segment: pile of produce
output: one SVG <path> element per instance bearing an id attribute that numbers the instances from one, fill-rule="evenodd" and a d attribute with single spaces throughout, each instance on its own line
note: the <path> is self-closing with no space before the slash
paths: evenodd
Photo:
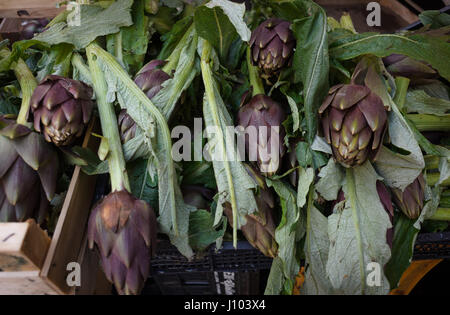
<path id="1" fill-rule="evenodd" d="M 447 231 L 450 218 L 449 186 L 450 182 L 450 16 L 432 11 L 421 14 L 422 28 L 394 34 L 357 33 L 348 14 L 338 20 L 327 17 L 323 8 L 309 0 L 256 1 L 196 0 L 120 0 L 80 2 L 78 11 L 61 13 L 30 40 L 0 44 L 0 139 L 3 158 L 0 164 L 0 221 L 23 221 L 32 217 L 47 227 L 55 211 L 55 191 L 65 190 L 56 183 L 69 164 L 77 164 L 89 175 L 109 173 L 111 191 L 93 206 L 87 230 L 90 247 L 98 252 L 105 274 L 120 294 L 139 294 L 149 274 L 152 256 L 156 252 L 158 240 L 167 238 L 188 260 L 197 259 L 210 245 L 220 248 L 223 241 L 245 240 L 273 260 L 265 294 L 291 294 L 300 268 L 306 276 L 300 294 L 386 294 L 397 286 L 401 275 L 410 263 L 418 231 Z M 101 122 L 101 142 L 97 153 L 79 146 L 83 135 L 92 119 Z"/>

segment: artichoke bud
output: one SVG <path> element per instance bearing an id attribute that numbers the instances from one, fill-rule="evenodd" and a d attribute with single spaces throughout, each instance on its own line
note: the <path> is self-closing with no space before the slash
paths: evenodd
<path id="1" fill-rule="evenodd" d="M 439 78 L 438 72 L 425 62 L 413 59 L 404 55 L 397 54 L 393 54 L 389 56 L 382 59 L 386 67 L 386 70 L 394 76 L 399 76 L 406 77 L 410 79 L 412 85 L 416 85 L 426 83 L 430 80 Z"/>
<path id="2" fill-rule="evenodd" d="M 403 192 L 397 188 L 392 188 L 394 202 L 397 206 L 408 218 L 413 219 L 417 219 L 420 215 L 424 206 L 425 200 L 425 193 L 426 183 L 423 174 L 420 174 L 411 184 L 407 186 Z"/>
<path id="3" fill-rule="evenodd" d="M 282 122 L 286 119 L 286 114 L 281 106 L 266 95 L 260 94 L 255 96 L 246 104 L 241 107 L 238 114 L 238 125 L 242 127 L 245 133 L 245 148 L 248 156 L 251 161 L 257 160 L 261 172 L 268 176 L 275 174 L 279 168 L 281 159 L 285 152 L 284 140 L 285 132 Z"/>
<path id="4" fill-rule="evenodd" d="M 92 114 L 94 104 L 92 100 L 93 94 L 92 88 L 82 82 L 55 75 L 49 75 L 36 87 L 31 99 L 31 107 L 34 117 L 34 126 L 35 130 L 42 133 L 48 142 L 52 142 L 58 146 L 63 146 L 72 144 L 75 139 L 81 136 L 87 123 L 89 122 Z"/>
<path id="5" fill-rule="evenodd" d="M 265 21 L 256 28 L 252 33 L 249 44 L 251 49 L 251 56 L 253 64 L 257 66 L 268 76 L 276 74 L 283 68 L 290 65 L 295 47 L 295 39 L 293 33 L 290 29 L 290 22 L 276 18 L 272 18 Z"/>
<path id="6" fill-rule="evenodd" d="M 0 165 L 0 222 L 22 222 L 28 219 L 33 218 L 40 224 L 44 222 L 49 207 L 49 203 L 52 199 L 55 193 L 58 174 L 59 159 L 57 154 L 52 146 L 45 142 L 42 136 L 32 131 L 24 125 L 18 124 L 13 120 L 8 117 L 0 116 L 0 150 L 2 154 L 2 162 Z"/>
<path id="7" fill-rule="evenodd" d="M 383 144 L 383 140 L 387 129 L 387 111 L 381 98 L 367 87 L 365 83 L 368 79 L 367 73 L 367 69 L 359 67 L 359 71 L 355 71 L 351 84 L 343 84 L 337 85 L 331 88 L 327 97 L 319 109 L 321 119 L 322 131 L 326 140 L 331 146 L 334 158 L 343 166 L 347 168 L 363 164 L 367 160 L 375 160 L 377 155 Z"/>
<path id="8" fill-rule="evenodd" d="M 151 99 L 162 89 L 162 85 L 166 80 L 170 79 L 170 75 L 158 68 L 165 64 L 165 61 L 157 60 L 153 60 L 148 63 L 137 73 L 134 81 L 139 88 L 146 94 L 149 99 Z M 124 143 L 135 137 L 137 127 L 135 121 L 127 114 L 126 110 L 122 110 L 119 115 L 118 119 L 119 131 L 122 143 Z"/>
<path id="9" fill-rule="evenodd" d="M 157 226 L 155 213 L 147 203 L 134 197 L 128 191 L 114 191 L 102 199 L 93 209 L 89 219 L 88 228 L 88 239 L 91 250 L 96 245 L 100 253 L 102 266 L 107 279 L 114 284 L 117 291 L 121 294 L 139 294 L 148 278 L 151 255 L 155 253 L 156 247 Z"/>
<path id="10" fill-rule="evenodd" d="M 194 207 L 198 209 L 210 210 L 210 205 L 213 200 L 215 193 L 213 190 L 204 187 L 200 185 L 182 185 L 181 189 L 183 197 L 185 203 Z"/>
<path id="11" fill-rule="evenodd" d="M 274 212 L 275 203 L 273 193 L 266 185 L 263 177 L 255 170 L 249 166 L 245 165 L 248 173 L 255 181 L 258 186 L 259 190 L 255 197 L 258 209 L 253 213 L 246 216 L 246 224 L 241 227 L 241 230 L 248 242 L 254 247 L 258 249 L 266 256 L 274 258 L 277 256 L 278 248 L 275 238 L 275 232 L 276 226 L 274 220 Z M 233 226 L 233 218 L 231 205 L 229 203 L 225 203 L 224 208 L 225 213 L 231 226 Z"/>

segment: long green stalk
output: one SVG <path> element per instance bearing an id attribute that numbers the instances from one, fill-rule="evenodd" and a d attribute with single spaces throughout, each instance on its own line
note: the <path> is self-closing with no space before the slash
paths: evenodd
<path id="1" fill-rule="evenodd" d="M 249 76 L 250 84 L 253 88 L 252 95 L 253 96 L 260 94 L 265 94 L 265 93 L 262 81 L 260 77 L 258 68 L 252 64 L 251 57 L 251 51 L 249 46 L 247 49 L 247 61 Z"/>
<path id="2" fill-rule="evenodd" d="M 438 208 L 434 215 L 430 218 L 429 219 L 429 220 L 444 221 L 450 221 L 450 208 Z"/>
<path id="3" fill-rule="evenodd" d="M 408 89 L 408 88 L 410 81 L 408 78 L 402 77 L 397 77 L 395 78 L 396 88 L 396 93 L 394 97 L 394 101 L 396 104 L 399 110 L 402 111 L 406 101 L 406 96 Z"/>
<path id="4" fill-rule="evenodd" d="M 363 252 L 363 246 L 360 226 L 359 221 L 359 215 L 357 210 L 356 197 L 355 182 L 353 170 L 354 169 L 348 168 L 346 170 L 347 192 L 349 195 L 349 200 L 351 205 L 352 213 L 352 218 L 354 223 L 356 234 L 356 239 L 358 248 L 359 258 L 359 269 L 361 280 L 361 291 L 364 296 L 365 293 L 365 286 L 366 282 L 365 277 L 365 268 Z"/>
<path id="5" fill-rule="evenodd" d="M 431 174 L 427 174 L 427 183 L 429 186 L 433 186 L 438 182 L 440 177 L 440 173 L 429 173 Z M 445 180 L 439 185 L 442 186 L 450 186 L 450 178 L 449 178 Z"/>
<path id="6" fill-rule="evenodd" d="M 194 27 L 193 23 L 187 30 L 168 58 L 166 63 L 162 69 L 165 72 L 170 75 L 172 74 L 172 73 L 176 68 L 180 58 L 181 53 L 183 49 L 186 45 L 189 38 L 194 28 Z"/>
<path id="7" fill-rule="evenodd" d="M 21 89 L 22 96 L 22 100 L 20 110 L 17 119 L 18 124 L 26 125 L 27 123 L 29 113 L 31 98 L 34 91 L 37 85 L 37 81 L 31 71 L 26 64 L 22 59 L 18 59 L 18 61 L 11 64 L 11 68 L 14 72 L 16 77 L 19 82 Z M 11 52 L 5 48 L 0 51 L 0 58 L 6 58 L 10 56 Z"/>
<path id="8" fill-rule="evenodd" d="M 92 82 L 92 80 L 89 68 L 88 68 L 83 59 L 78 53 L 74 53 L 71 60 L 72 64 L 72 66 L 78 70 L 84 78 L 85 78 L 90 81 L 89 82 L 85 82 L 88 83 Z"/>
<path id="9" fill-rule="evenodd" d="M 203 49 L 201 59 L 201 66 L 207 101 L 208 105 L 213 116 L 214 124 L 217 128 L 217 136 L 219 140 L 219 144 L 222 148 L 226 147 L 224 134 L 221 128 L 220 129 L 221 124 L 213 84 L 213 76 L 210 63 L 210 59 L 212 48 L 211 44 L 205 40 L 203 45 Z M 233 244 L 236 249 L 237 247 L 237 233 L 238 221 L 237 214 L 238 210 L 235 190 L 229 161 L 224 157 L 224 166 L 228 183 L 233 220 Z"/>
<path id="10" fill-rule="evenodd" d="M 126 169 L 125 159 L 124 159 L 118 126 L 113 104 L 107 101 L 107 84 L 103 73 L 98 63 L 96 55 L 92 53 L 92 44 L 86 48 L 91 76 L 94 90 L 96 95 L 98 108 L 101 122 L 103 135 L 108 141 L 109 150 L 107 158 L 111 180 L 111 185 L 112 191 L 117 191 L 124 190 L 131 191 L 129 180 Z"/>
<path id="11" fill-rule="evenodd" d="M 440 116 L 431 115 L 425 114 L 407 114 L 406 117 L 416 126 L 419 131 L 443 131 L 447 132 L 450 131 L 450 115 Z"/>

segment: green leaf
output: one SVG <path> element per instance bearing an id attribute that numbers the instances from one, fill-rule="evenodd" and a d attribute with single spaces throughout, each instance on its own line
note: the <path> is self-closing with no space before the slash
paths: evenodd
<path id="1" fill-rule="evenodd" d="M 347 169 L 346 180 L 343 189 L 346 201 L 344 209 L 340 209 L 341 203 L 335 206 L 334 213 L 328 217 L 328 230 L 330 245 L 327 267 L 327 273 L 334 288 L 345 294 L 387 294 L 389 290 L 389 283 L 383 273 L 383 266 L 389 261 L 391 254 L 390 249 L 386 241 L 386 232 L 391 226 L 390 219 L 381 202 L 376 189 L 376 183 L 380 178 L 368 161 L 361 166 L 351 169 Z M 367 286 L 367 277 L 372 270 L 367 268 L 369 263 L 378 263 L 381 271 L 379 286 Z"/>
<path id="2" fill-rule="evenodd" d="M 147 52 L 147 49 L 150 38 L 149 23 L 148 17 L 144 13 L 144 8 L 145 0 L 135 0 L 132 9 L 132 13 L 133 25 L 121 29 L 122 37 L 121 35 L 122 40 L 123 60 L 131 74 L 136 74 L 143 65 L 145 56 Z"/>
<path id="3" fill-rule="evenodd" d="M 205 94 L 203 106 L 203 112 L 208 138 L 207 150 L 211 157 L 214 169 L 219 194 L 219 198 L 215 220 L 215 224 L 219 223 L 223 214 L 223 203 L 229 202 L 233 212 L 233 233 L 234 247 L 237 243 L 237 229 L 246 223 L 245 216 L 254 212 L 257 207 L 254 195 L 256 188 L 256 184 L 248 174 L 244 166 L 238 157 L 238 153 L 234 145 L 230 143 L 234 138 L 234 127 L 230 130 L 229 126 L 234 126 L 232 117 L 230 116 L 218 90 L 217 84 L 214 79 L 211 67 L 211 46 L 206 40 L 203 44 L 203 48 L 201 65 L 204 85 L 205 85 Z"/>
<path id="4" fill-rule="evenodd" d="M 157 106 L 165 117 L 169 119 L 183 91 L 185 91 L 191 84 L 198 73 L 198 67 L 196 66 L 196 62 L 198 37 L 192 27 L 188 32 L 185 37 L 180 43 L 182 46 L 178 62 L 175 67 L 175 71 L 172 78 L 165 81 L 162 85 L 162 89 L 152 99 L 153 103 Z"/>
<path id="5" fill-rule="evenodd" d="M 375 163 L 376 171 L 381 175 L 388 186 L 401 189 L 402 191 L 417 178 L 425 166 L 423 155 L 418 143 L 415 139 L 414 132 L 398 109 L 395 103 L 392 100 L 391 105 L 392 111 L 388 113 L 388 127 L 391 143 L 397 147 L 410 152 L 408 155 L 402 155 L 394 152 L 383 146 L 377 156 Z"/>
<path id="6" fill-rule="evenodd" d="M 328 91 L 329 58 L 328 53 L 327 19 L 323 8 L 312 2 L 308 2 L 311 12 L 310 16 L 299 20 L 295 20 L 291 27 L 297 40 L 297 45 L 293 61 L 293 68 L 295 69 L 294 82 L 302 81 L 304 87 L 303 90 L 305 114 L 307 129 L 308 132 L 307 137 L 308 143 L 312 144 L 317 131 L 318 109 Z"/>
<path id="7" fill-rule="evenodd" d="M 347 60 L 355 58 L 362 55 L 371 54 L 381 57 L 385 57 L 394 54 L 402 54 L 418 60 L 427 62 L 440 73 L 440 75 L 448 80 L 450 79 L 450 64 L 446 61 L 450 59 L 450 47 L 446 42 L 434 37 L 417 34 L 408 35 L 390 34 L 365 33 L 346 37 L 331 44 L 329 51 L 331 57 L 343 60 Z"/>
<path id="8" fill-rule="evenodd" d="M 195 12 L 194 17 L 195 28 L 199 36 L 200 36 L 212 44 L 221 60 L 225 60 L 228 54 L 232 42 L 239 36 L 241 37 L 243 41 L 249 41 L 251 33 L 243 20 L 245 9 L 244 4 L 238 4 L 223 0 L 212 0 L 205 6 L 198 7 Z"/>
<path id="9" fill-rule="evenodd" d="M 408 113 L 431 114 L 439 116 L 445 116 L 448 111 L 450 111 L 450 101 L 445 99 L 433 97 L 428 95 L 425 91 L 421 90 L 408 91 L 405 105 Z"/>
<path id="10" fill-rule="evenodd" d="M 197 251 L 203 251 L 218 240 L 223 238 L 227 225 L 227 221 L 225 217 L 222 218 L 222 224 L 220 229 L 216 229 L 214 223 L 214 216 L 209 212 L 205 210 L 198 210 L 190 213 L 189 232 L 189 242 L 192 248 Z"/>
<path id="11" fill-rule="evenodd" d="M 322 168 L 319 174 L 320 178 L 315 187 L 316 191 L 326 200 L 333 201 L 337 199 L 339 191 L 341 190 L 345 176 L 345 173 L 340 165 L 335 162 L 333 158 L 330 158 L 328 164 Z"/>
<path id="12" fill-rule="evenodd" d="M 130 180 L 131 192 L 138 199 L 146 201 L 156 211 L 158 211 L 158 190 L 157 188 L 158 184 L 157 180 L 152 179 L 148 171 L 149 164 L 148 160 L 144 159 L 139 159 L 127 164 L 127 169 Z"/>
<path id="13" fill-rule="evenodd" d="M 159 54 L 157 59 L 164 60 L 168 58 L 171 53 L 175 48 L 186 32 L 192 23 L 193 19 L 190 15 L 176 22 L 168 33 L 164 34 L 161 39 L 164 43 L 162 48 Z"/>
<path id="14" fill-rule="evenodd" d="M 387 278 L 389 279 L 391 290 L 396 288 L 403 273 L 407 269 L 411 262 L 413 254 L 415 241 L 419 231 L 419 230 L 413 227 L 415 220 L 408 219 L 407 217 L 400 213 L 396 213 L 394 223 L 394 234 L 391 258 L 385 267 L 385 273 Z"/>
<path id="15" fill-rule="evenodd" d="M 301 208 L 306 204 L 308 192 L 310 191 L 310 187 L 314 180 L 315 174 L 314 169 L 312 168 L 301 168 L 299 171 L 299 176 L 297 188 L 297 204 L 298 208 Z"/>
<path id="16" fill-rule="evenodd" d="M 127 112 L 144 132 L 146 136 L 146 143 L 151 153 L 151 176 L 156 169 L 158 177 L 159 203 L 159 215 L 160 230 L 169 236 L 172 242 L 184 256 L 191 258 L 194 254 L 188 243 L 189 214 L 194 208 L 184 203 L 178 183 L 174 162 L 171 155 L 172 141 L 167 123 L 164 117 L 148 98 L 130 78 L 126 72 L 111 54 L 105 51 L 99 46 L 95 44 L 91 44 L 88 49 L 99 61 L 108 84 L 108 99 L 111 103 L 117 98 L 121 107 L 126 108 Z"/>
<path id="17" fill-rule="evenodd" d="M 428 10 L 430 11 L 425 11 L 420 14 L 419 17 L 420 20 L 424 26 L 430 25 L 431 29 L 435 29 L 443 27 L 450 25 L 450 15 L 446 13 L 442 13 L 438 10 Z"/>
<path id="18" fill-rule="evenodd" d="M 271 267 L 264 294 L 267 295 L 279 295 L 280 293 L 283 289 L 284 280 L 283 271 L 283 262 L 281 258 L 280 257 L 276 257 L 273 261 Z"/>
<path id="19" fill-rule="evenodd" d="M 330 246 L 330 242 L 327 231 L 328 222 L 326 217 L 313 205 L 312 198 L 311 197 L 308 204 L 307 215 L 306 242 L 305 243 L 306 262 L 307 270 L 305 274 L 305 281 L 301 291 L 302 294 L 311 295 L 321 295 L 333 293 L 333 288 L 327 274 L 326 268 L 328 259 L 328 253 Z"/>
<path id="20" fill-rule="evenodd" d="M 37 75 L 37 79 L 39 82 L 46 76 L 51 74 L 63 76 L 68 76 L 70 72 L 71 64 L 71 60 L 73 52 L 73 46 L 69 44 L 62 43 L 57 45 L 52 46 L 49 51 L 44 51 L 42 56 L 37 65 L 39 69 Z"/>
<path id="21" fill-rule="evenodd" d="M 98 37 L 119 32 L 121 27 L 132 25 L 131 8 L 134 0 L 117 0 L 108 7 L 104 9 L 98 5 L 80 5 L 80 26 L 68 25 L 68 22 L 60 22 L 53 25 L 46 31 L 36 36 L 35 39 L 52 45 L 63 43 L 69 43 L 74 45 L 76 49 L 83 49 Z"/>
<path id="22" fill-rule="evenodd" d="M 299 263 L 296 258 L 297 250 L 297 240 L 303 237 L 305 230 L 304 223 L 300 218 L 300 212 L 297 206 L 297 194 L 289 186 L 278 180 L 274 181 L 266 179 L 267 186 L 274 188 L 280 199 L 282 214 L 281 220 L 275 232 L 275 239 L 279 245 L 278 256 L 282 261 L 283 265 L 283 275 L 285 279 L 294 279 L 299 270 Z"/>

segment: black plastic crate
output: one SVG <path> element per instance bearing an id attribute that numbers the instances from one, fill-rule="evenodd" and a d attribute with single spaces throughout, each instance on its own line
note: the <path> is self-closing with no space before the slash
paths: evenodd
<path id="1" fill-rule="evenodd" d="M 211 271 L 226 272 L 255 271 L 267 269 L 271 268 L 272 259 L 265 256 L 258 250 L 254 248 L 246 241 L 238 241 L 237 249 L 234 248 L 231 242 L 224 242 L 221 249 L 216 250 L 215 246 L 211 246 L 203 255 L 190 261 L 181 255 L 176 248 L 167 241 L 159 241 L 157 255 L 152 260 L 151 267 L 152 273 L 161 273 L 168 274 L 190 272 L 206 272 Z"/>
<path id="2" fill-rule="evenodd" d="M 414 248 L 413 260 L 436 259 L 450 259 L 450 232 L 442 232 L 440 233 L 427 233 L 419 234 L 416 241 Z"/>

